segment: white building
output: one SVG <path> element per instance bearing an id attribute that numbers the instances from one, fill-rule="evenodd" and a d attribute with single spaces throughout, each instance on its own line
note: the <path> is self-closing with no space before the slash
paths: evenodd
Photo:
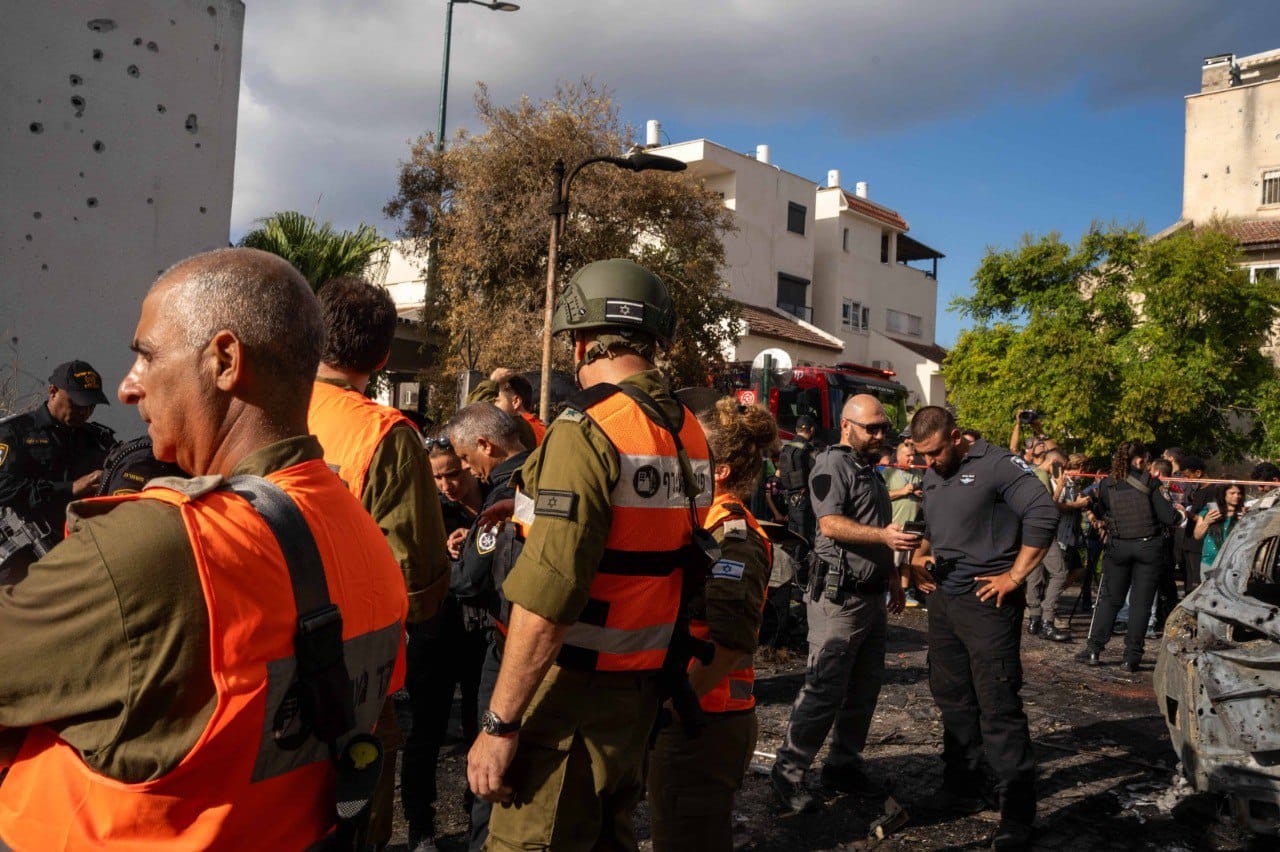
<path id="1" fill-rule="evenodd" d="M 864 182 L 852 193 L 841 188 L 839 172 L 830 172 L 825 188 L 770 163 L 768 146 L 759 146 L 754 157 L 703 139 L 650 148 L 655 153 L 687 162 L 689 174 L 720 195 L 735 214 L 738 231 L 725 237 L 725 282 L 731 296 L 742 304 L 746 333 L 728 355 L 730 360 L 747 361 L 767 347 L 786 349 L 795 363 L 827 364 L 850 362 L 892 370 L 910 392 L 910 403 L 942 403 L 946 398 L 939 367 L 945 352 L 933 342 L 936 325 L 936 260 L 944 256 L 907 235 L 909 225 L 896 211 L 869 200 Z M 931 264 L 927 270 L 906 265 L 915 261 Z"/>
<path id="2" fill-rule="evenodd" d="M 166 2 L 159 0 L 41 0 L 9 3 L 0 44 L 0 111 L 6 118 L 0 134 L 0 410 L 22 409 L 43 396 L 53 366 L 77 357 L 88 361 L 102 373 L 110 394 L 133 360 L 129 348 L 144 293 L 161 269 L 193 253 L 228 245 L 244 10 L 241 0 Z M 135 411 L 118 404 L 100 408 L 95 417 L 128 437 L 143 431 Z"/>

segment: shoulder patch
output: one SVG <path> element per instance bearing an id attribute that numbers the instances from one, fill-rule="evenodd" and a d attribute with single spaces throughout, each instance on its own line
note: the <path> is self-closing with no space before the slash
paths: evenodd
<path id="1" fill-rule="evenodd" d="M 743 518 L 732 518 L 725 521 L 722 526 L 725 540 L 746 540 L 748 530 L 747 521 Z"/>
<path id="2" fill-rule="evenodd" d="M 540 490 L 536 498 L 534 508 L 534 516 L 547 516 L 568 519 L 572 519 L 578 498 L 578 494 L 568 491 Z"/>
<path id="3" fill-rule="evenodd" d="M 1009 458 L 1013 464 L 1025 473 L 1034 475 L 1034 468 L 1020 456 L 1012 455 Z"/>
<path id="4" fill-rule="evenodd" d="M 576 423 L 585 420 L 585 414 L 573 408 L 565 408 L 556 419 Z"/>
<path id="5" fill-rule="evenodd" d="M 9 448 L 8 444 L 0 443 L 0 467 L 2 467 L 7 459 L 9 454 Z"/>
<path id="6" fill-rule="evenodd" d="M 479 530 L 476 539 L 476 550 L 481 555 L 486 555 L 492 553 L 496 547 L 498 527 L 496 525 Z"/>
<path id="7" fill-rule="evenodd" d="M 190 499 L 194 500 L 219 489 L 227 485 L 227 480 L 219 475 L 206 475 L 188 479 L 174 476 L 168 477 L 159 477 L 149 481 L 147 486 L 154 487 L 164 487 L 182 494 Z"/>
<path id="8" fill-rule="evenodd" d="M 741 581 L 744 575 L 745 569 L 745 563 L 726 559 L 719 559 L 711 568 L 710 575 L 712 579 L 724 579 L 728 580 Z"/>
<path id="9" fill-rule="evenodd" d="M 815 497 L 820 501 L 826 499 L 831 490 L 832 482 L 832 476 L 829 474 L 820 474 L 813 477 L 811 481 L 811 486 Z"/>

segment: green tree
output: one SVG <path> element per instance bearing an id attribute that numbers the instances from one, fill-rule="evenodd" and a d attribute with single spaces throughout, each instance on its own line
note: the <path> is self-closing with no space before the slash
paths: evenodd
<path id="1" fill-rule="evenodd" d="M 1001 441 L 1011 430 L 1015 409 L 1026 407 L 1042 411 L 1046 425 L 1090 453 L 1105 453 L 1126 438 L 1186 446 L 1232 459 L 1248 451 L 1273 452 L 1280 442 L 1268 430 L 1269 415 L 1280 412 L 1280 380 L 1270 358 L 1262 353 L 1280 309 L 1280 296 L 1264 282 L 1253 283 L 1238 265 L 1238 246 L 1220 229 L 1184 230 L 1159 240 L 1148 240 L 1138 228 L 1094 226 L 1074 248 L 1054 234 L 1038 238 L 1025 237 L 1015 250 L 989 250 L 974 277 L 975 292 L 952 306 L 976 325 L 963 333 L 943 366 L 950 397 L 961 421 Z"/>
<path id="2" fill-rule="evenodd" d="M 633 142 L 633 130 L 623 125 L 609 93 L 585 82 L 559 87 L 553 98 L 537 102 L 526 98 L 510 106 L 494 105 L 482 83 L 474 99 L 482 129 L 475 136 L 462 133 L 442 152 L 429 134 L 413 142 L 409 161 L 402 164 L 398 192 L 385 208 L 424 263 L 429 246 L 435 242 L 438 261 L 424 318 L 448 339 L 437 381 L 444 386 L 463 368 L 467 349 L 484 371 L 499 365 L 534 370 L 540 363 L 553 163 L 559 158 L 569 167 L 593 155 L 625 153 Z M 611 257 L 630 257 L 660 275 L 670 289 L 683 323 L 671 355 L 677 381 L 703 384 L 730 337 L 735 305 L 725 297 L 719 273 L 724 261 L 722 234 L 734 226 L 722 199 L 685 174 L 627 172 L 602 164 L 584 169 L 573 182 L 570 216 L 559 244 L 558 281 L 563 282 L 585 263 Z M 553 364 L 560 370 L 571 366 L 569 347 L 562 341 L 556 346 Z"/>
<path id="3" fill-rule="evenodd" d="M 372 227 L 362 223 L 353 231 L 338 231 L 328 222 L 318 223 L 310 217 L 296 211 L 283 211 L 256 221 L 256 227 L 242 238 L 239 245 L 273 253 L 287 260 L 298 269 L 315 290 L 333 278 L 363 275 L 378 254 L 386 250 L 390 244 Z"/>

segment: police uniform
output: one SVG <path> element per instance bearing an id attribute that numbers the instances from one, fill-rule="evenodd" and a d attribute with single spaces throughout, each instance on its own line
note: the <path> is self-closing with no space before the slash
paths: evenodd
<path id="1" fill-rule="evenodd" d="M 461 558 L 454 563 L 450 588 L 451 596 L 459 610 L 459 621 L 463 629 L 459 641 L 450 651 L 463 684 L 461 709 L 464 733 L 470 731 L 468 742 L 473 741 L 478 724 L 479 708 L 487 707 L 494 688 L 501 659 L 499 650 L 492 641 L 493 621 L 501 612 L 499 593 L 495 583 L 494 559 L 507 539 L 497 525 L 481 526 L 478 516 L 471 523 L 462 549 Z M 488 474 L 488 490 L 481 508 L 480 515 L 501 501 L 513 499 L 515 492 L 514 480 L 530 455 L 528 450 L 505 459 Z M 487 836 L 492 805 L 478 796 L 471 800 L 467 791 L 470 819 L 470 849 L 480 851 Z M 452 702 L 452 688 L 443 705 L 446 719 Z"/>
<path id="2" fill-rule="evenodd" d="M 1101 482 L 1097 496 L 1098 512 L 1107 522 L 1108 537 L 1104 553 L 1100 589 L 1089 632 L 1087 652 L 1099 653 L 1109 640 L 1117 613 L 1127 599 L 1131 608 L 1125 640 L 1124 661 L 1135 668 L 1143 655 L 1148 618 L 1164 566 L 1164 530 L 1180 521 L 1179 515 L 1162 493 L 1157 482 L 1145 472 L 1135 470 L 1119 484 L 1109 477 Z"/>
<path id="3" fill-rule="evenodd" d="M 296 740 L 287 708 L 298 620 L 291 579 L 274 536 L 245 500 L 223 487 L 220 477 L 203 477 L 187 482 L 161 481 L 141 494 L 75 503 L 69 513 L 71 534 L 0 600 L 0 735 L 17 733 L 25 740 L 0 788 L 0 848 L 55 850 L 106 848 L 298 849 L 319 842 L 334 827 L 333 764 L 327 748 L 313 737 Z M 370 731 L 387 691 L 398 687 L 395 673 L 406 606 L 402 579 L 376 525 L 325 466 L 316 439 L 300 436 L 269 445 L 245 457 L 232 474 L 266 477 L 295 500 L 312 531 L 343 625 L 345 663 L 354 682 L 368 685 L 354 694 L 357 730 Z"/>
<path id="4" fill-rule="evenodd" d="M 721 556 L 704 585 L 688 602 L 692 614 L 691 635 L 743 654 L 742 662 L 700 700 L 707 725 L 692 739 L 678 723 L 664 727 L 657 737 L 651 757 L 647 782 L 651 833 L 655 852 L 715 852 L 733 849 L 732 809 L 734 797 L 754 753 L 758 730 L 755 710 L 753 656 L 761 623 L 773 548 L 759 523 L 733 495 L 717 494 L 705 524 L 720 547 Z"/>
<path id="5" fill-rule="evenodd" d="M 72 487 L 78 478 L 102 469 L 107 454 L 115 443 L 113 430 L 90 421 L 75 429 L 53 418 L 46 401 L 31 411 L 0 420 L 0 509 L 9 508 L 25 523 L 33 523 L 49 530 L 46 542 L 50 545 L 63 539 L 65 508 L 73 500 Z M 99 374 L 85 362 L 73 361 L 58 366 L 50 378 L 50 384 L 65 391 L 77 406 L 108 404 Z"/>
<path id="6" fill-rule="evenodd" d="M 821 564 L 811 581 L 807 602 L 809 655 L 804 684 L 794 704 L 784 744 L 778 749 L 773 774 L 793 784 L 801 783 L 830 730 L 832 740 L 823 773 L 856 773 L 883 679 L 887 616 L 885 594 L 891 581 L 896 581 L 893 552 L 886 544 L 843 544 L 818 532 L 813 549 Z M 849 446 L 838 443 L 818 454 L 809 483 L 815 518 L 838 514 L 865 526 L 886 527 L 891 521 L 891 501 L 881 475 Z"/>
<path id="7" fill-rule="evenodd" d="M 975 578 L 1009 571 L 1022 546 L 1045 547 L 1053 543 L 1059 513 L 1047 492 L 1024 460 L 981 439 L 974 441 L 955 472 L 946 479 L 930 468 L 923 477 L 923 514 L 935 564 L 949 573 L 928 602 L 929 686 L 943 718 L 944 791 L 971 798 L 982 789 L 981 765 L 984 754 L 996 778 L 1003 818 L 1030 827 L 1035 816 L 1035 767 L 1027 720 L 1018 694 L 1022 684 L 1020 648 L 1024 596 L 1021 589 L 1007 595 L 999 608 L 994 595 L 984 601 L 977 596 Z"/>
<path id="8" fill-rule="evenodd" d="M 809 497 L 808 484 L 815 460 L 815 448 L 811 441 L 797 435 L 782 446 L 779 456 L 779 478 L 785 493 L 788 527 L 811 546 L 814 540 L 816 522 Z"/>

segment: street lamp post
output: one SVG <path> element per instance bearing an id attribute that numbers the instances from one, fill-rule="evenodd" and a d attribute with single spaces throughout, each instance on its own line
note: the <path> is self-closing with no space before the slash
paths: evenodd
<path id="1" fill-rule="evenodd" d="M 563 160 L 557 160 L 552 167 L 553 183 L 553 198 L 549 210 L 552 216 L 548 253 L 545 301 L 539 415 L 545 424 L 550 420 L 550 405 L 552 330 L 556 294 L 555 281 L 559 237 L 567 220 L 571 183 L 584 167 L 597 163 L 606 163 L 635 172 L 654 170 L 676 172 L 686 170 L 686 162 L 637 150 L 624 156 L 594 156 L 581 161 L 567 172 Z"/>
<path id="2" fill-rule="evenodd" d="M 451 31 L 453 8 L 455 4 L 469 4 L 482 6 L 495 11 L 512 12 L 519 10 L 521 6 L 510 2 L 484 2 L 484 0 L 446 0 L 446 19 L 444 31 L 443 53 L 436 146 L 436 151 L 443 150 L 445 137 L 451 41 Z"/>

